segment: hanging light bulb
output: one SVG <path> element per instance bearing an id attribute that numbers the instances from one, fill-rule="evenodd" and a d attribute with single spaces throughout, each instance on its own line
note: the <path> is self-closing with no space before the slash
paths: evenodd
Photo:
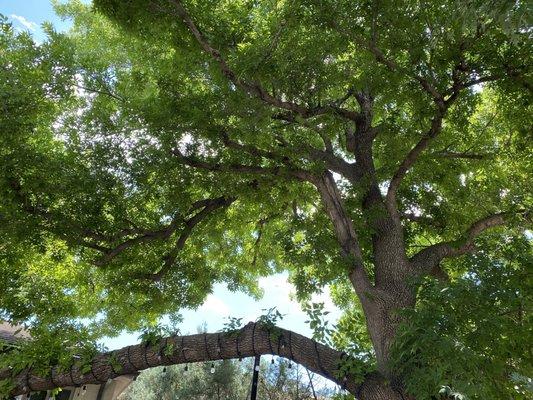
<path id="1" fill-rule="evenodd" d="M 134 375 L 133 380 L 134 381 L 136 381 L 138 376 L 136 375 Z"/>
<path id="2" fill-rule="evenodd" d="M 288 367 L 290 370 L 292 368 L 292 364 L 293 363 L 289 362 Z"/>
<path id="3" fill-rule="evenodd" d="M 187 363 L 184 368 L 184 370 L 186 373 L 189 369 L 189 367 Z"/>
<path id="4" fill-rule="evenodd" d="M 259 372 L 260 367 L 258 366 L 260 365 L 256 365 L 254 369 L 255 369 L 255 371 Z"/>
<path id="5" fill-rule="evenodd" d="M 167 368 L 165 366 L 162 371 L 163 374 L 167 372 Z"/>
<path id="6" fill-rule="evenodd" d="M 213 363 L 212 362 L 210 371 L 213 375 L 215 372 L 215 364 Z"/>
<path id="7" fill-rule="evenodd" d="M 273 357 L 272 356 L 271 363 L 271 364 L 275 364 L 273 363 L 275 362 Z"/>
<path id="8" fill-rule="evenodd" d="M 82 390 L 81 395 L 84 396 L 85 396 L 87 390 L 87 386 L 85 384 L 82 388 Z"/>
<path id="9" fill-rule="evenodd" d="M 242 362 L 242 357 L 239 357 L 238 360 L 240 362 Z"/>

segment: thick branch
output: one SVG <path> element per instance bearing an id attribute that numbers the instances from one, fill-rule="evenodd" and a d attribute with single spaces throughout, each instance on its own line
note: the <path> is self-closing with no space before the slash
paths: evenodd
<path id="1" fill-rule="evenodd" d="M 49 390 L 57 387 L 76 386 L 87 384 L 101 384 L 117 376 L 137 374 L 141 370 L 157 366 L 232 359 L 267 354 L 275 354 L 301 364 L 311 371 L 347 388 L 351 393 L 356 394 L 361 387 L 353 381 L 352 377 L 339 374 L 339 367 L 343 360 L 350 360 L 347 356 L 340 352 L 294 332 L 276 327 L 269 328 L 258 323 L 250 323 L 242 329 L 228 333 L 199 334 L 186 336 L 173 336 L 162 339 L 155 346 L 134 345 L 96 356 L 90 363 L 90 370 L 83 375 L 80 365 L 72 365 L 68 370 L 61 370 L 57 367 L 51 367 L 48 376 L 34 375 L 30 369 L 12 377 L 9 370 L 0 371 L 0 379 L 14 379 L 15 387 L 10 394 L 14 396 L 33 391 Z M 376 378 L 369 376 L 369 381 Z"/>
<path id="2" fill-rule="evenodd" d="M 192 156 L 187 156 L 183 154 L 177 149 L 173 149 L 172 154 L 178 158 L 182 163 L 193 168 L 201 169 L 214 172 L 233 172 L 237 173 L 278 176 L 283 176 L 287 178 L 295 178 L 301 180 L 310 180 L 310 173 L 306 171 L 298 169 L 286 167 L 267 167 L 238 164 L 234 163 L 228 164 L 224 164 L 204 161 Z"/>
<path id="3" fill-rule="evenodd" d="M 387 67 L 391 72 L 398 72 L 417 81 L 426 92 L 431 95 L 432 99 L 437 103 L 443 102 L 443 96 L 439 93 L 435 87 L 426 77 L 417 74 L 399 65 L 393 60 L 387 57 L 377 44 L 377 37 L 375 28 L 373 25 L 373 31 L 371 39 L 367 40 L 361 37 L 355 36 L 351 32 L 347 31 L 339 26 L 336 21 L 332 21 L 333 26 L 340 32 L 347 37 L 355 41 L 359 45 L 368 50 L 374 57 L 377 61 Z"/>
<path id="4" fill-rule="evenodd" d="M 301 145 L 285 149 L 293 152 L 307 156 L 309 161 L 323 161 L 327 167 L 337 172 L 351 180 L 356 178 L 355 170 L 352 165 L 334 154 L 332 150 L 321 150 L 308 145 L 303 144 Z M 222 138 L 225 146 L 232 149 L 247 153 L 258 158 L 263 158 L 275 161 L 283 165 L 292 170 L 298 169 L 287 156 L 277 152 L 263 149 L 252 145 L 239 143 L 238 141 L 232 140 L 226 132 L 222 132 Z M 288 146 L 285 142 L 284 147 Z"/>
<path id="5" fill-rule="evenodd" d="M 352 220 L 346 211 L 339 191 L 331 173 L 327 171 L 313 182 L 318 190 L 327 213 L 332 222 L 337 239 L 341 247 L 342 255 L 354 266 L 351 271 L 349 277 L 359 297 L 364 301 L 364 295 L 372 290 L 372 285 L 364 269 L 362 254 L 355 229 Z"/>
<path id="6" fill-rule="evenodd" d="M 168 260 L 173 263 L 177 255 L 176 248 L 178 252 L 184 245 L 186 240 L 190 235 L 195 226 L 209 215 L 213 211 L 219 208 L 225 207 L 235 200 L 222 197 L 212 199 L 205 199 L 194 203 L 189 212 L 191 213 L 199 208 L 203 208 L 187 220 L 181 215 L 175 217 L 170 224 L 163 228 L 158 230 L 146 230 L 140 235 L 129 239 L 121 243 L 115 247 L 106 251 L 104 255 L 94 263 L 99 266 L 106 264 L 127 249 L 137 244 L 158 239 L 161 240 L 167 239 L 177 230 L 179 226 L 183 224 L 183 228 L 175 248 L 170 252 L 171 256 Z M 166 268 L 167 262 L 164 263 Z"/>
<path id="7" fill-rule="evenodd" d="M 439 134 L 442 129 L 442 121 L 445 113 L 445 109 L 438 109 L 437 113 L 433 119 L 429 130 L 409 152 L 400 164 L 392 178 L 387 192 L 386 199 L 388 210 L 396 212 L 396 193 L 402 181 L 411 167 L 415 164 L 419 156 L 429 145 L 432 140 Z"/>
<path id="8" fill-rule="evenodd" d="M 324 162 L 327 168 L 339 174 L 348 180 L 353 184 L 359 183 L 362 177 L 362 171 L 358 167 L 357 163 L 350 163 L 339 157 L 338 157 L 331 153 L 323 151 L 315 151 L 310 155 L 316 160 L 320 160 Z"/>
<path id="9" fill-rule="evenodd" d="M 319 128 L 313 127 L 304 120 L 303 125 L 319 134 L 324 143 L 324 149 L 320 149 L 304 143 L 297 145 L 292 145 L 283 140 L 283 146 L 292 152 L 306 157 L 310 161 L 320 161 L 324 163 L 327 168 L 338 173 L 351 182 L 355 184 L 361 179 L 361 170 L 353 163 L 348 162 L 334 153 L 333 146 L 330 140 L 324 132 L 321 132 Z M 247 145 L 246 146 L 233 141 L 227 141 L 226 145 L 246 152 L 253 155 L 280 161 L 285 164 L 290 166 L 286 157 L 271 151 L 267 151 Z M 292 123 L 296 123 L 296 119 L 292 118 L 288 120 Z M 358 117 L 354 117 L 356 120 Z M 282 140 L 281 136 L 279 139 Z"/>
<path id="10" fill-rule="evenodd" d="M 450 258 L 466 254 L 475 251 L 474 241 L 479 235 L 488 229 L 503 225 L 506 221 L 506 217 L 510 214 L 506 213 L 499 213 L 488 216 L 477 221 L 472 224 L 462 237 L 455 241 L 445 242 L 439 243 L 425 248 L 413 256 L 410 260 L 411 264 L 417 271 L 428 272 L 436 266 L 445 258 Z"/>
<path id="11" fill-rule="evenodd" d="M 474 160 L 484 160 L 493 156 L 493 154 L 487 153 L 460 152 L 450 151 L 443 150 L 433 153 L 435 156 L 445 158 L 467 159 Z"/>
<path id="12" fill-rule="evenodd" d="M 202 210 L 186 221 L 180 235 L 171 251 L 164 257 L 164 263 L 162 268 L 157 273 L 145 275 L 142 277 L 158 281 L 173 267 L 173 266 L 179 253 L 184 247 L 187 240 L 192 233 L 195 226 L 212 215 L 212 212 L 218 209 L 227 207 L 235 201 L 235 198 L 227 198 L 221 197 L 206 205 Z"/>

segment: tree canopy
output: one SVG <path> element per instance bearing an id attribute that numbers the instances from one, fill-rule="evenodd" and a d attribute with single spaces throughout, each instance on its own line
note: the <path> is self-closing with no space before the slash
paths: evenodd
<path id="1" fill-rule="evenodd" d="M 95 0 L 91 6 L 75 1 L 55 5 L 59 16 L 72 19 L 73 27 L 63 35 L 47 25 L 48 40 L 36 44 L 28 33 L 17 33 L 4 17 L 0 22 L 0 319 L 29 325 L 33 340 L 0 357 L 0 368 L 46 374 L 51 365 L 69 366 L 75 353 L 88 360 L 103 350 L 94 345 L 99 338 L 126 330 L 153 329 L 164 315 L 179 323 L 181 309 L 199 307 L 216 283 L 260 297 L 257 278 L 287 270 L 302 304 L 327 285 L 344 315 L 330 331 L 318 305 L 308 305 L 316 331 L 315 339 L 354 357 L 348 373 L 362 399 L 429 398 L 433 396 L 524 399 L 531 395 L 532 360 L 531 289 L 531 137 L 531 23 L 527 2 L 489 1 L 197 0 Z M 6 379 L 5 392 L 22 389 Z"/>

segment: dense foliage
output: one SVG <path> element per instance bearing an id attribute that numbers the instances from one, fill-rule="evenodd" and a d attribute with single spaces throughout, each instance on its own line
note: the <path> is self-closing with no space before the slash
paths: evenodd
<path id="1" fill-rule="evenodd" d="M 61 35 L 47 25 L 48 40 L 37 45 L 28 33 L 17 33 L 4 17 L 0 27 L 0 319 L 28 325 L 35 340 L 0 358 L 0 367 L 69 365 L 71 353 L 93 355 L 98 337 L 155 326 L 163 315 L 178 323 L 180 309 L 199 306 L 217 282 L 258 297 L 257 277 L 288 270 L 302 303 L 329 284 L 334 302 L 346 312 L 336 326 L 324 328 L 324 318 L 317 314 L 317 338 L 359 358 L 355 375 L 362 378 L 376 368 L 399 379 L 405 391 L 419 400 L 442 394 L 473 398 L 526 398 L 531 395 L 531 250 L 531 131 L 531 23 L 526 1 L 280 1 L 268 0 L 188 1 L 96 0 L 92 7 L 75 0 L 55 6 L 59 15 L 73 20 L 71 31 Z M 417 294 L 387 315 L 398 334 L 391 355 L 376 357 L 376 334 L 369 330 L 370 305 L 380 294 L 380 287 Z M 404 275 L 399 266 L 411 261 L 414 272 Z M 352 241 L 343 242 L 345 227 Z"/>
<path id="2" fill-rule="evenodd" d="M 493 250 L 480 253 L 462 260 L 452 267 L 462 275 L 450 284 L 429 280 L 421 288 L 417 310 L 409 313 L 409 324 L 400 335 L 395 362 L 398 370 L 409 376 L 410 391 L 429 397 L 437 386 L 450 387 L 467 398 L 484 398 L 505 399 L 511 391 L 516 398 L 529 398 L 533 389 L 532 378 L 533 354 L 529 345 L 533 339 L 531 307 L 533 299 L 531 291 L 532 281 L 530 270 L 533 261 L 529 241 L 523 238 L 516 239 L 509 237 L 498 243 L 502 239 L 493 237 L 485 243 Z"/>

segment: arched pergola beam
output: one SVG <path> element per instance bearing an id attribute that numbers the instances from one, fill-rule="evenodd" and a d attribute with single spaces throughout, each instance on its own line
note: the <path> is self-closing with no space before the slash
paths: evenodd
<path id="1" fill-rule="evenodd" d="M 53 389 L 58 387 L 77 386 L 88 384 L 100 384 L 118 376 L 136 374 L 140 371 L 151 367 L 249 357 L 270 354 L 279 356 L 291 360 L 324 377 L 344 387 L 353 394 L 358 394 L 361 385 L 356 384 L 350 377 L 339 374 L 339 367 L 348 357 L 340 352 L 297 333 L 277 327 L 251 322 L 239 330 L 232 332 L 210 333 L 181 336 L 172 336 L 161 339 L 156 345 L 150 346 L 139 344 L 100 354 L 93 358 L 89 371 L 83 374 L 75 362 L 67 371 L 52 367 L 48 376 L 40 376 L 27 369 L 13 377 L 8 370 L 0 371 L 0 379 L 13 379 L 15 384 L 12 395 L 18 395 L 29 392 Z"/>

